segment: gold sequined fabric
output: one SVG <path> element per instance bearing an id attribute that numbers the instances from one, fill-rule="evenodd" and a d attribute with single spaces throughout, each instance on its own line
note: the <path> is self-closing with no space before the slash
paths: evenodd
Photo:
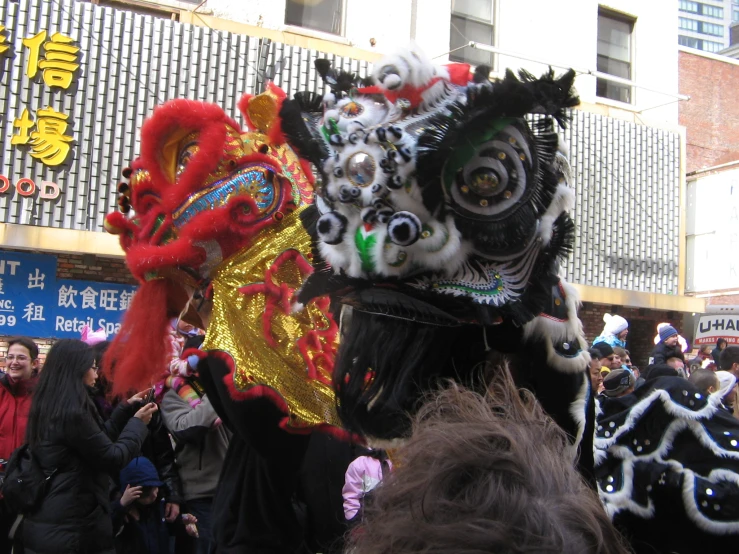
<path id="1" fill-rule="evenodd" d="M 325 312 L 312 302 L 296 315 L 284 301 L 285 284 L 291 292 L 300 287 L 307 274 L 293 259 L 275 267 L 275 261 L 289 251 L 307 264 L 306 254 L 310 252 L 310 238 L 301 225 L 299 214 L 303 207 L 288 215 L 279 223 L 261 231 L 250 246 L 220 264 L 213 274 L 213 311 L 203 347 L 208 350 L 223 350 L 232 356 L 235 366 L 233 377 L 236 391 L 246 392 L 256 386 L 267 386 L 283 398 L 289 413 L 289 426 L 296 430 L 325 425 L 340 426 L 335 406 L 335 397 L 329 382 L 336 338 L 330 331 L 331 323 Z M 309 365 L 316 366 L 314 374 L 310 376 Z M 265 336 L 265 325 L 272 339 Z M 269 316 L 266 323 L 263 316 L 266 312 Z M 300 351 L 301 345 L 308 360 Z"/>

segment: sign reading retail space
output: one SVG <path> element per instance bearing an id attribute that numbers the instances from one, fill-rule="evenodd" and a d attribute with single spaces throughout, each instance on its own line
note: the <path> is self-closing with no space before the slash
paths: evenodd
<path id="1" fill-rule="evenodd" d="M 88 324 L 94 331 L 102 327 L 110 338 L 119 331 L 122 318 L 131 303 L 135 290 L 135 286 L 79 280 L 56 280 L 56 256 L 0 251 L 0 335 L 22 335 L 47 338 L 79 338 L 83 325 Z"/>
<path id="2" fill-rule="evenodd" d="M 739 344 L 739 314 L 728 315 L 713 314 L 700 316 L 696 330 L 695 339 L 694 343 L 698 345 L 711 344 L 715 345 L 720 337 L 725 339 L 729 345 Z"/>

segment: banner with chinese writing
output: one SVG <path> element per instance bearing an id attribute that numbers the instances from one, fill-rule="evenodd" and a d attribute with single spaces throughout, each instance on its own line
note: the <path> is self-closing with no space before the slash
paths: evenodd
<path id="1" fill-rule="evenodd" d="M 51 336 L 59 338 L 79 338 L 82 326 L 86 323 L 94 330 L 101 328 L 105 330 L 109 338 L 119 332 L 122 315 L 129 306 L 135 290 L 135 286 L 117 284 L 75 280 L 56 280 L 56 304 L 54 314 L 54 328 Z"/>
<path id="2" fill-rule="evenodd" d="M 52 314 L 56 300 L 55 284 L 56 278 L 56 256 L 8 252 L 0 252 L 0 335 L 25 335 L 33 337 L 44 337 L 51 336 L 49 333 Z"/>
<path id="3" fill-rule="evenodd" d="M 0 335 L 24 335 L 36 338 L 79 338 L 82 327 L 86 322 L 94 331 L 102 327 L 111 339 L 120 329 L 120 322 L 133 297 L 135 286 L 79 280 L 56 280 L 56 256 L 0 251 Z"/>

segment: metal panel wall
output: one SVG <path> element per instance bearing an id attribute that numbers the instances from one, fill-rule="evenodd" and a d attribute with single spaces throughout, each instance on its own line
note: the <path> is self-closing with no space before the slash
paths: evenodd
<path id="1" fill-rule="evenodd" d="M 275 43 L 265 39 L 240 35 L 71 0 L 21 0 L 17 2 L 0 2 L 0 23 L 6 26 L 4 34 L 11 48 L 0 60 L 0 124 L 3 138 L 0 150 L 0 173 L 14 182 L 21 177 L 52 181 L 60 185 L 63 194 L 55 201 L 44 201 L 35 197 L 23 197 L 17 193 L 0 195 L 0 221 L 4 222 L 82 230 L 102 231 L 103 216 L 115 208 L 117 183 L 123 168 L 138 155 L 138 132 L 144 120 L 156 105 L 173 98 L 188 98 L 213 102 L 238 119 L 237 102 L 243 93 L 260 93 L 270 77 L 290 95 L 299 90 L 312 90 L 323 93 L 326 89 L 312 66 L 317 57 L 331 57 L 335 66 L 365 73 L 372 70 L 368 63 Z M 67 134 L 74 137 L 73 149 L 64 165 L 54 168 L 48 167 L 32 158 L 26 148 L 11 145 L 10 137 L 15 133 L 13 122 L 27 108 L 32 114 L 47 105 L 70 116 Z M 72 38 L 80 48 L 79 69 L 69 90 L 51 89 L 37 76 L 30 80 L 23 74 L 29 50 L 22 47 L 21 40 L 44 30 L 50 35 L 59 32 Z"/>
<path id="2" fill-rule="evenodd" d="M 576 239 L 574 252 L 563 269 L 566 279 L 579 284 L 666 294 L 678 294 L 680 191 L 680 138 L 679 134 L 582 111 L 575 110 L 565 136 L 570 146 L 570 156 L 575 174 L 576 206 L 573 214 L 576 226 Z"/>
<path id="3" fill-rule="evenodd" d="M 218 103 L 231 115 L 237 116 L 236 104 L 242 93 L 260 93 L 268 79 L 272 79 L 290 95 L 300 90 L 325 91 L 312 65 L 317 57 L 329 57 L 337 67 L 367 75 L 371 70 L 370 63 L 273 42 L 267 39 L 234 34 L 70 0 L 21 0 L 0 3 L 0 23 L 4 24 L 11 51 L 0 57 L 0 123 L 3 139 L 0 149 L 0 173 L 14 181 L 21 177 L 58 182 L 64 194 L 54 202 L 12 194 L 0 195 L 0 221 L 72 229 L 101 231 L 104 215 L 115 208 L 115 187 L 123 167 L 138 154 L 137 132 L 155 105 L 172 98 L 184 97 Z M 567 279 L 580 284 L 660 293 L 677 293 L 680 135 L 576 110 L 567 133 L 576 178 L 577 204 L 574 214 L 577 238 L 574 252 L 563 269 Z M 75 147 L 66 165 L 54 170 L 33 160 L 27 152 L 10 144 L 14 121 L 26 107 L 33 111 L 48 105 L 69 115 Z M 81 48 L 80 68 L 71 91 L 50 90 L 37 78 L 30 80 L 23 75 L 26 55 L 20 40 L 43 30 L 72 36 Z"/>

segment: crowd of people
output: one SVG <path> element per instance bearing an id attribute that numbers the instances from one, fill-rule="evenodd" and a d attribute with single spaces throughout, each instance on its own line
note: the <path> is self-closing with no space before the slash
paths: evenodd
<path id="1" fill-rule="evenodd" d="M 649 356 L 647 365 L 644 371 L 632 363 L 630 352 L 625 348 L 629 331 L 627 322 L 622 316 L 605 314 L 603 332 L 595 338 L 589 351 L 591 357 L 590 372 L 592 387 L 602 401 L 627 395 L 633 392 L 649 380 L 667 376 L 675 376 L 688 379 L 708 393 L 723 392 L 723 405 L 733 411 L 737 392 L 736 381 L 739 377 L 737 370 L 739 358 L 739 346 L 729 346 L 725 338 L 719 338 L 714 349 L 707 345 L 700 345 L 694 354 L 689 354 L 686 359 L 687 342 L 672 325 L 665 323 L 658 325 L 655 345 Z M 728 385 L 733 376 L 734 385 Z"/>
<path id="2" fill-rule="evenodd" d="M 97 333 L 83 332 L 83 340 L 61 339 L 50 348 L 41 371 L 38 346 L 27 336 L 10 339 L 0 386 L 0 455 L 4 478 L 11 479 L 23 462 L 13 454 L 26 444 L 37 467 L 47 477 L 37 504 L 23 514 L 14 513 L 12 496 L 2 503 L 3 516 L 0 520 L 0 552 L 50 553 L 54 552 L 211 553 L 210 508 L 230 434 L 221 424 L 206 396 L 200 396 L 191 368 L 179 358 L 186 337 L 199 334 L 175 324 L 172 329 L 173 365 L 162 373 L 161 382 L 124 400 L 110 398 L 110 384 L 100 372 L 107 341 Z"/>
<path id="3" fill-rule="evenodd" d="M 182 352 L 202 344 L 202 331 L 173 320 L 170 339 L 171 363 L 162 372 L 160 382 L 123 400 L 111 398 L 109 381 L 100 372 L 108 342 L 103 337 L 86 329 L 81 340 L 59 340 L 51 347 L 41 371 L 37 344 L 27 336 L 10 339 L 0 384 L 0 462 L 5 470 L 13 466 L 13 457 L 27 445 L 46 480 L 38 504 L 25 514 L 13 513 L 13 502 L 3 502 L 0 523 L 0 552 L 38 553 L 65 552 L 143 553 L 212 553 L 211 506 L 231 435 L 198 382 L 196 356 L 184 357 Z M 373 491 L 395 469 L 385 450 L 367 449 L 348 465 L 342 492 L 346 528 L 353 552 L 388 552 L 392 544 L 408 543 L 427 552 L 444 551 L 462 535 L 468 548 L 481 547 L 485 541 L 503 545 L 512 538 L 504 533 L 456 533 L 474 522 L 505 521 L 526 535 L 535 518 L 519 510 L 532 506 L 520 498 L 524 490 L 535 497 L 545 515 L 547 503 L 568 503 L 583 520 L 553 521 L 564 553 L 590 536 L 601 543 L 603 552 L 625 552 L 627 547 L 596 508 L 597 498 L 559 451 L 566 447 L 564 435 L 541 411 L 532 397 L 513 394 L 513 385 L 505 372 L 491 384 L 491 394 L 485 398 L 454 387 L 445 391 L 417 415 L 412 440 L 403 448 L 396 472 L 400 475 L 375 502 Z M 715 349 L 703 346 L 687 361 L 677 329 L 665 323 L 659 326 L 654 348 L 643 372 L 632 362 L 628 344 L 628 322 L 620 316 L 606 314 L 604 331 L 595 339 L 589 352 L 592 390 L 598 394 L 599 411 L 608 414 L 608 404 L 663 376 L 685 378 L 706 395 L 720 395 L 722 409 L 733 415 L 738 410 L 739 348 L 720 338 Z M 420 532 L 404 519 L 410 512 L 393 507 L 394 497 L 415 498 L 430 523 L 445 521 L 444 532 L 432 525 Z M 448 490 L 445 473 L 457 471 L 462 463 L 471 471 L 466 491 Z M 448 521 L 450 505 L 460 516 Z M 493 489 L 495 501 L 484 497 Z M 498 472 L 497 464 L 511 467 Z M 541 423 L 531 431 L 530 421 Z M 538 464 L 526 463 L 534 456 Z"/>

